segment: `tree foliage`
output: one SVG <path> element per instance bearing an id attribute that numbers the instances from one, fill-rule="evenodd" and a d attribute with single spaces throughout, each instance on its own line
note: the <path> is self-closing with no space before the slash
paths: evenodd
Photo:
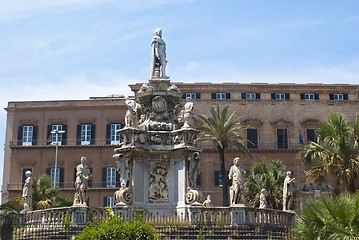
<path id="1" fill-rule="evenodd" d="M 338 197 L 324 197 L 317 201 L 312 200 L 298 216 L 293 229 L 296 237 L 299 239 L 326 239 L 331 240 L 344 239 L 359 239 L 359 191 L 356 195 L 347 193 L 343 194 Z"/>
<path id="2" fill-rule="evenodd" d="M 242 130 L 248 128 L 240 123 L 240 118 L 234 118 L 235 112 L 228 116 L 229 106 L 225 107 L 221 110 L 217 104 L 217 107 L 211 107 L 210 110 L 211 116 L 199 115 L 200 119 L 203 120 L 204 124 L 198 128 L 201 131 L 196 141 L 210 141 L 214 143 L 219 153 L 220 161 L 220 169 L 222 177 L 223 189 L 223 205 L 226 206 L 229 204 L 228 197 L 228 188 L 226 179 L 224 155 L 231 145 L 238 148 L 241 152 L 250 156 L 249 152 L 244 143 L 245 139 L 241 135 Z"/>
<path id="3" fill-rule="evenodd" d="M 139 216 L 135 216 L 135 218 L 131 220 L 129 219 L 124 220 L 118 215 L 112 214 L 110 208 L 108 217 L 103 218 L 102 221 L 96 220 L 85 228 L 83 232 L 79 234 L 76 238 L 76 240 L 136 240 L 134 239 L 152 240 L 156 239 L 157 235 L 154 229 L 150 224 L 145 222 L 143 218 Z"/>
<path id="4" fill-rule="evenodd" d="M 53 187 L 53 183 L 48 175 L 44 175 L 38 178 L 34 178 L 32 186 L 32 209 L 37 210 L 57 207 L 72 206 L 72 201 L 67 197 L 62 196 L 58 189 Z M 19 213 L 23 208 L 23 201 L 22 197 L 16 196 L 11 196 L 8 201 L 0 206 L 0 209 L 6 212 Z"/>
<path id="5" fill-rule="evenodd" d="M 266 196 L 267 204 L 268 208 L 277 209 L 282 209 L 283 184 L 286 174 L 285 167 L 281 162 L 277 161 L 273 161 L 272 164 L 271 169 L 268 168 L 264 161 L 255 164 L 252 170 L 247 173 L 244 180 L 244 184 L 247 191 L 245 195 L 245 198 L 248 204 L 253 207 L 259 207 L 259 200 L 261 189 L 266 189 Z"/>
<path id="6" fill-rule="evenodd" d="M 23 200 L 21 197 L 14 195 L 13 195 L 9 197 L 8 201 L 0 205 L 0 209 L 2 213 L 7 214 L 19 214 L 20 212 L 23 208 Z"/>
<path id="7" fill-rule="evenodd" d="M 34 178 L 32 189 L 32 198 L 33 210 L 37 210 L 51 208 L 55 207 L 70 206 L 72 205 L 72 201 L 68 198 L 61 195 L 58 188 L 53 188 L 53 183 L 51 179 L 48 175 L 44 175 L 39 178 Z"/>
<path id="8" fill-rule="evenodd" d="M 317 142 L 311 142 L 304 147 L 300 152 L 300 156 L 304 164 L 309 165 L 314 165 L 307 175 L 310 181 L 323 182 L 326 174 L 335 177 L 337 180 L 338 184 L 342 185 L 350 192 L 355 192 L 358 188 L 359 160 L 359 118 L 355 117 L 352 126 L 344 115 L 339 113 L 332 113 L 327 120 L 320 123 L 317 130 Z"/>

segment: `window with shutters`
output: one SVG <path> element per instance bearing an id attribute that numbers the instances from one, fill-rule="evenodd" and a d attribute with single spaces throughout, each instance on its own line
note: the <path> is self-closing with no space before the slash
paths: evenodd
<path id="1" fill-rule="evenodd" d="M 116 168 L 114 167 L 107 167 L 106 178 L 106 187 L 108 188 L 112 188 L 116 187 Z"/>
<path id="2" fill-rule="evenodd" d="M 56 144 L 58 141 L 58 145 L 61 145 L 62 143 L 62 138 L 63 138 L 62 134 L 60 134 L 52 133 L 51 136 L 51 142 L 52 144 Z M 61 124 L 55 124 L 51 126 L 51 131 L 63 131 L 63 125 Z"/>
<path id="3" fill-rule="evenodd" d="M 114 205 L 114 197 L 106 197 L 106 207 L 113 207 Z"/>
<path id="4" fill-rule="evenodd" d="M 188 98 L 192 99 L 196 99 L 196 93 L 186 93 L 186 100 Z"/>
<path id="5" fill-rule="evenodd" d="M 111 143 L 112 145 L 116 145 L 120 143 L 120 133 L 116 132 L 121 129 L 121 124 L 117 123 L 113 123 L 112 125 L 111 123 Z"/>
<path id="6" fill-rule="evenodd" d="M 91 126 L 93 125 L 89 124 L 81 124 L 81 145 L 89 145 L 91 142 Z"/>
<path id="7" fill-rule="evenodd" d="M 315 129 L 308 129 L 306 130 L 307 134 L 307 143 L 309 143 L 309 141 L 316 142 L 316 134 Z"/>
<path id="8" fill-rule="evenodd" d="M 200 99 L 201 97 L 200 98 L 200 93 L 196 92 L 198 93 L 192 92 L 187 92 L 189 93 L 185 93 L 182 95 L 182 99 L 188 99 L 186 98 L 195 99 Z"/>
<path id="9" fill-rule="evenodd" d="M 215 186 L 223 186 L 222 180 L 222 176 L 221 171 L 215 171 Z M 231 185 L 231 181 L 228 178 L 229 171 L 226 171 L 226 177 L 227 185 L 229 186 Z"/>
<path id="10" fill-rule="evenodd" d="M 22 128 L 23 133 L 22 134 L 22 145 L 25 146 L 31 146 L 33 141 L 33 130 L 34 126 L 32 125 L 24 125 Z"/>
<path id="11" fill-rule="evenodd" d="M 258 149 L 258 142 L 257 129 L 247 129 L 247 148 L 250 149 Z"/>
<path id="12" fill-rule="evenodd" d="M 314 94 L 304 94 L 304 99 L 307 100 L 314 100 L 315 98 L 314 99 Z"/>
<path id="13" fill-rule="evenodd" d="M 290 94 L 288 93 L 271 93 L 271 99 L 274 100 L 289 100 L 290 98 Z"/>
<path id="14" fill-rule="evenodd" d="M 226 99 L 226 93 L 216 93 L 216 99 Z"/>
<path id="15" fill-rule="evenodd" d="M 278 100 L 282 100 L 287 99 L 285 97 L 285 93 L 275 93 L 275 99 Z"/>
<path id="16" fill-rule="evenodd" d="M 277 129 L 277 145 L 278 149 L 287 149 L 288 147 L 288 146 L 287 129 Z"/>
<path id="17" fill-rule="evenodd" d="M 300 99 L 303 100 L 319 100 L 319 94 L 315 93 L 301 93 L 300 95 Z"/>
<path id="18" fill-rule="evenodd" d="M 247 100 L 251 100 L 256 99 L 256 93 L 246 93 L 246 98 Z"/>
<path id="19" fill-rule="evenodd" d="M 343 94 L 338 93 L 334 94 L 329 94 L 329 99 L 332 100 L 336 100 L 340 101 L 344 100 L 348 100 L 348 94 Z"/>
<path id="20" fill-rule="evenodd" d="M 342 94 L 334 94 L 334 100 L 344 100 L 344 95 Z"/>

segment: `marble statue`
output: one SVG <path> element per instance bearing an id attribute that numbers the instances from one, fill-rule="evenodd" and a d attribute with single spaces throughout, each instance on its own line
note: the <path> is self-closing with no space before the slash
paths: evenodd
<path id="1" fill-rule="evenodd" d="M 27 179 L 26 177 L 25 183 L 23 187 L 23 196 L 22 194 L 23 199 L 24 209 L 20 212 L 23 213 L 28 212 L 32 210 L 32 172 L 30 171 L 26 171 L 25 175 L 26 175 Z"/>
<path id="2" fill-rule="evenodd" d="M 186 103 L 184 106 L 184 110 L 181 111 L 181 117 L 184 121 L 184 124 L 182 128 L 192 128 L 194 124 L 195 118 L 193 111 L 194 107 L 194 105 L 192 101 L 191 102 L 191 98 L 187 97 L 186 102 Z"/>
<path id="3" fill-rule="evenodd" d="M 243 177 L 245 173 L 245 172 L 241 166 L 239 166 L 239 162 L 240 158 L 238 157 L 236 157 L 233 161 L 234 165 L 230 168 L 228 177 L 229 177 L 230 180 L 232 180 L 232 185 L 230 188 L 230 203 L 231 205 L 235 204 L 239 204 L 241 200 L 241 192 L 243 188 Z"/>
<path id="4" fill-rule="evenodd" d="M 283 192 L 283 211 L 286 211 L 291 209 L 292 202 L 293 202 L 294 184 L 295 178 L 292 178 L 292 173 L 291 171 L 287 171 L 285 181 L 284 179 Z"/>
<path id="5" fill-rule="evenodd" d="M 151 163 L 150 175 L 149 196 L 148 196 L 150 201 L 152 202 L 161 201 L 168 201 L 168 184 L 167 177 L 168 171 L 167 166 L 163 163 L 161 162 Z"/>
<path id="6" fill-rule="evenodd" d="M 119 154 L 119 155 L 115 157 L 116 161 L 116 169 L 119 174 L 121 186 L 124 181 L 125 185 L 126 186 L 127 186 L 129 181 L 130 173 L 130 164 L 129 160 L 130 160 L 128 156 L 123 154 Z"/>
<path id="7" fill-rule="evenodd" d="M 196 182 L 197 178 L 200 173 L 200 164 L 199 160 L 201 156 L 201 153 L 199 152 L 194 152 L 194 153 L 189 155 L 188 159 L 189 163 L 188 174 L 189 172 L 189 179 L 188 177 L 190 187 L 194 187 L 197 186 Z"/>
<path id="8" fill-rule="evenodd" d="M 86 193 L 88 186 L 88 182 L 92 177 L 92 175 L 88 166 L 86 157 L 81 157 L 81 164 L 79 164 L 76 168 L 76 175 L 75 186 L 76 190 L 74 198 L 74 205 L 79 205 L 86 206 L 87 197 Z"/>
<path id="9" fill-rule="evenodd" d="M 260 195 L 260 203 L 259 208 L 267 208 L 267 203 L 265 193 L 266 193 L 266 189 L 262 189 Z"/>
<path id="10" fill-rule="evenodd" d="M 211 197 L 212 196 L 208 195 L 206 200 L 203 202 L 203 206 L 206 207 L 214 207 L 211 200 Z"/>
<path id="11" fill-rule="evenodd" d="M 151 60 L 151 79 L 154 77 L 167 78 L 166 73 L 166 67 L 167 63 L 166 56 L 166 45 L 163 39 L 162 38 L 162 30 L 161 28 L 157 28 L 154 33 L 154 35 L 151 42 L 152 49 Z"/>
<path id="12" fill-rule="evenodd" d="M 136 100 L 130 100 L 127 96 L 125 99 L 125 102 L 128 108 L 125 115 L 125 127 L 133 127 L 137 128 L 139 124 L 139 118 L 141 107 L 142 106 L 135 101 Z"/>

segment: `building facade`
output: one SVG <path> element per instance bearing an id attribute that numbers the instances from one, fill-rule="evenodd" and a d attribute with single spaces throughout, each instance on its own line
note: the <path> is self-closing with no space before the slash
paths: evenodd
<path id="1" fill-rule="evenodd" d="M 56 178 L 57 185 L 63 194 L 73 199 L 74 191 L 75 168 L 80 162 L 81 156 L 86 156 L 93 175 L 88 192 L 90 206 L 111 206 L 113 202 L 113 194 L 120 187 L 113 156 L 114 150 L 120 143 L 121 136 L 116 132 L 124 126 L 126 109 L 125 99 L 117 97 L 97 97 L 86 100 L 20 102 L 8 102 L 7 119 L 2 196 L 2 202 L 6 202 L 9 195 L 20 195 L 26 171 L 31 170 L 35 178 L 47 173 L 52 179 Z M 296 179 L 296 186 L 302 193 L 297 196 L 297 206 L 301 206 L 310 195 L 305 191 L 305 172 L 297 153 L 309 140 L 315 140 L 315 130 L 319 121 L 325 120 L 331 112 L 341 112 L 351 120 L 359 113 L 359 85 L 323 84 L 282 84 L 200 83 L 174 83 L 181 91 L 184 105 L 186 97 L 193 99 L 195 113 L 209 115 L 209 107 L 218 105 L 222 108 L 228 104 L 231 111 L 245 123 L 253 127 L 241 133 L 250 141 L 247 146 L 250 150 L 252 157 L 242 156 L 238 150 L 230 149 L 226 156 L 226 169 L 230 168 L 233 159 L 239 155 L 241 159 L 240 165 L 248 171 L 256 162 L 263 161 L 269 164 L 274 160 L 280 160 Z M 218 206 L 222 204 L 222 192 L 218 153 L 212 143 L 199 143 L 199 147 L 203 149 L 203 157 L 201 161 L 201 173 L 197 181 L 205 196 L 211 195 L 213 203 Z M 55 146 L 57 141 L 59 145 L 58 158 L 58 165 L 55 175 Z M 132 91 L 136 93 L 143 84 L 130 85 Z M 66 132 L 59 135 L 50 132 L 55 130 Z"/>

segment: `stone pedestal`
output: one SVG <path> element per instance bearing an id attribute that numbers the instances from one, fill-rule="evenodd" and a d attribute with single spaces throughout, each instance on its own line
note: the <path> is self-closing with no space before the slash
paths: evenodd
<path id="1" fill-rule="evenodd" d="M 195 204 L 197 205 L 192 205 L 188 207 L 188 215 L 191 225 L 198 224 L 203 222 L 203 218 L 202 213 L 203 207 L 200 205 L 199 205 Z"/>
<path id="2" fill-rule="evenodd" d="M 246 220 L 245 215 L 245 205 L 243 204 L 235 204 L 230 206 L 230 211 L 231 225 L 236 226 L 234 225 L 238 225 L 245 224 Z"/>
<path id="3" fill-rule="evenodd" d="M 200 132 L 188 123 L 184 129 L 184 103 L 181 103 L 181 92 L 175 85 L 171 85 L 169 79 L 154 78 L 147 83 L 143 84 L 141 88 L 136 94 L 136 99 L 125 98 L 128 109 L 126 116 L 126 127 L 118 131 L 121 135 L 121 146 L 114 150 L 114 157 L 122 188 L 116 192 L 115 203 L 124 202 L 131 208 L 159 216 L 178 215 L 186 215 L 186 205 L 201 201 L 202 193 L 196 189 L 196 179 L 199 173 L 199 161 L 201 157 L 201 152 L 194 141 Z M 192 113 L 193 103 L 187 103 L 186 113 Z M 121 194 L 127 189 L 127 194 Z"/>
<path id="4" fill-rule="evenodd" d="M 81 226 L 85 225 L 87 219 L 87 215 L 88 207 L 81 206 L 81 207 L 74 206 L 71 208 L 72 212 L 72 218 L 71 225 L 74 226 Z"/>
<path id="5" fill-rule="evenodd" d="M 120 204 L 115 204 L 117 205 L 113 207 L 113 209 L 114 213 L 118 215 L 122 218 L 124 219 L 130 217 L 131 217 L 132 213 L 131 208 L 130 210 L 129 206 Z"/>

